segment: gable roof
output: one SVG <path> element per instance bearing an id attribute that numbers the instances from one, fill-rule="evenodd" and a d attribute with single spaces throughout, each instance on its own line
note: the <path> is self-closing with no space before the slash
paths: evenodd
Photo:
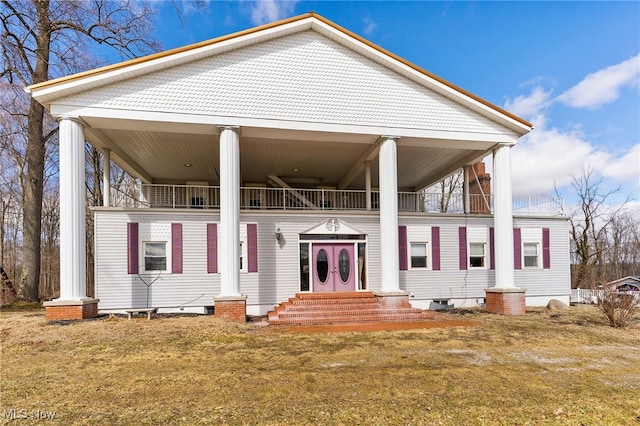
<path id="1" fill-rule="evenodd" d="M 468 107 L 477 112 L 503 124 L 519 135 L 527 134 L 533 128 L 532 124 L 502 109 L 393 54 L 361 37 L 314 13 L 306 14 L 194 44 L 64 77 L 29 86 L 25 90 L 41 103 L 46 106 L 58 99 L 98 87 L 187 63 L 299 32 L 313 30 L 379 63 L 388 68 Z"/>
<path id="2" fill-rule="evenodd" d="M 640 283 L 640 276 L 628 276 L 623 278 L 622 278 L 612 281 L 609 282 L 608 285 L 615 285 L 626 281 Z"/>

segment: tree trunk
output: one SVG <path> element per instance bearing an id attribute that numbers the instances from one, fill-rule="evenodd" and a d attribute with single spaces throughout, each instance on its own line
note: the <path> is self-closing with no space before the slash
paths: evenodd
<path id="1" fill-rule="evenodd" d="M 43 135 L 44 107 L 31 98 L 28 114 L 28 137 L 26 157 L 27 161 L 26 190 L 24 195 L 23 240 L 24 257 L 21 280 L 18 291 L 18 298 L 27 301 L 39 301 L 38 293 L 40 272 L 41 228 L 42 204 L 44 177 L 45 143 Z M 49 1 L 45 0 L 34 2 L 38 17 L 38 27 L 33 84 L 39 83 L 47 80 L 48 76 L 50 38 Z"/>

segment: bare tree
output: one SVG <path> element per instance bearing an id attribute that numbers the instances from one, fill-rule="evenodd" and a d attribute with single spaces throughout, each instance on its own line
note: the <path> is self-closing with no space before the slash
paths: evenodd
<path id="1" fill-rule="evenodd" d="M 440 201 L 440 212 L 444 213 L 448 212 L 453 198 L 456 195 L 461 195 L 464 178 L 464 173 L 461 171 L 459 171 L 439 183 Z"/>
<path id="2" fill-rule="evenodd" d="M 1 0 L 0 11 L 2 62 L 0 70 L 0 78 L 12 85 L 22 87 L 43 82 L 50 78 L 82 70 L 94 63 L 87 60 L 90 44 L 95 43 L 112 47 L 125 59 L 159 50 L 159 44 L 151 36 L 153 9 L 144 2 L 124 0 L 115 1 L 103 0 Z M 47 143 L 57 129 L 48 129 L 45 124 L 45 111 L 42 105 L 31 99 L 25 112 L 14 111 L 16 115 L 22 113 L 27 120 L 27 138 L 25 152 L 26 173 L 22 198 L 23 215 L 23 249 L 24 255 L 21 280 L 18 285 L 18 296 L 21 300 L 38 301 L 38 281 L 40 274 L 43 188 L 45 179 L 45 156 Z"/>
<path id="3" fill-rule="evenodd" d="M 572 260 L 574 267 L 573 281 L 575 285 L 584 288 L 591 288 L 596 286 L 600 283 L 596 274 L 597 266 L 604 263 L 604 255 L 607 245 L 607 232 L 611 225 L 616 219 L 628 200 L 612 209 L 607 203 L 613 195 L 620 193 L 621 187 L 604 192 L 602 188 L 602 178 L 596 178 L 593 168 L 583 167 L 581 175 L 572 175 L 572 185 L 579 202 L 577 208 L 567 214 L 569 219 L 572 250 Z"/>

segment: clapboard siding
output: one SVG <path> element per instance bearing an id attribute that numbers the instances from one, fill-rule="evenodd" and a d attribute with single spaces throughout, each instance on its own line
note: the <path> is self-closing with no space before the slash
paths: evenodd
<path id="1" fill-rule="evenodd" d="M 173 222 L 182 224 L 183 265 L 182 274 L 163 273 L 151 288 L 149 306 L 170 308 L 179 307 L 212 306 L 214 297 L 220 293 L 220 273 L 207 273 L 207 223 L 219 223 L 218 212 L 114 210 L 100 209 L 95 211 L 96 275 L 96 292 L 102 311 L 146 306 L 146 287 L 138 276 L 127 273 L 127 223 L 136 222 L 143 229 L 151 224 L 160 230 L 165 223 L 169 230 Z M 336 215 L 306 212 L 241 212 L 241 226 L 245 228 L 247 224 L 257 224 L 258 272 L 241 272 L 240 277 L 241 293 L 247 296 L 247 305 L 275 305 L 293 296 L 299 290 L 299 234 Z M 459 270 L 459 227 L 487 229 L 494 224 L 491 217 L 426 215 L 401 215 L 398 224 L 409 229 L 408 244 L 414 238 L 429 240 L 431 227 L 439 226 L 440 240 L 440 270 L 419 270 L 399 271 L 401 289 L 411 293 L 412 300 L 461 299 L 472 300 L 485 298 L 485 288 L 493 286 L 495 274 L 490 268 Z M 514 218 L 514 226 L 526 230 L 550 228 L 551 269 L 524 269 L 515 271 L 515 286 L 527 288 L 527 296 L 561 296 L 569 293 L 569 243 L 566 218 Z M 368 290 L 380 290 L 380 276 L 381 253 L 380 246 L 379 217 L 375 214 L 352 214 L 345 212 L 339 215 L 340 219 L 367 234 L 367 260 L 366 269 Z M 280 241 L 275 240 L 275 232 L 279 228 L 283 235 Z M 169 237 L 167 251 L 171 251 Z"/>

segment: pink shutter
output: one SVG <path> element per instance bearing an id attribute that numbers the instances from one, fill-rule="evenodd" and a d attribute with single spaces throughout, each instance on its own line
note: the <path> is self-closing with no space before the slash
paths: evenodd
<path id="1" fill-rule="evenodd" d="M 551 265 L 550 264 L 550 228 L 542 228 L 542 239 L 543 269 L 550 269 Z"/>
<path id="2" fill-rule="evenodd" d="M 217 224 L 208 223 L 207 226 L 207 273 L 218 273 L 217 248 Z"/>
<path id="3" fill-rule="evenodd" d="M 522 269 L 522 249 L 521 228 L 513 228 L 514 251 L 514 269 L 518 270 Z"/>
<path id="4" fill-rule="evenodd" d="M 177 274 L 181 274 L 183 271 L 183 250 L 182 227 L 182 223 L 171 223 L 171 236 L 172 258 L 172 273 Z"/>
<path id="5" fill-rule="evenodd" d="M 247 255 L 248 259 L 247 264 L 247 272 L 258 272 L 258 261 L 257 238 L 257 224 L 247 224 Z"/>
<path id="6" fill-rule="evenodd" d="M 495 269 L 495 231 L 493 227 L 489 227 L 489 237 L 490 265 L 490 269 Z"/>
<path id="7" fill-rule="evenodd" d="M 431 236 L 432 258 L 432 270 L 441 270 L 440 259 L 440 227 L 431 227 Z"/>
<path id="8" fill-rule="evenodd" d="M 139 245 L 138 240 L 138 223 L 127 223 L 127 262 L 128 274 L 138 274 L 139 268 L 139 258 L 138 249 Z"/>
<path id="9" fill-rule="evenodd" d="M 399 270 L 408 270 L 407 249 L 408 251 L 407 242 L 407 226 L 399 226 Z"/>
<path id="10" fill-rule="evenodd" d="M 459 227 L 459 270 L 467 270 L 468 261 L 467 256 L 467 242 L 466 227 Z"/>

